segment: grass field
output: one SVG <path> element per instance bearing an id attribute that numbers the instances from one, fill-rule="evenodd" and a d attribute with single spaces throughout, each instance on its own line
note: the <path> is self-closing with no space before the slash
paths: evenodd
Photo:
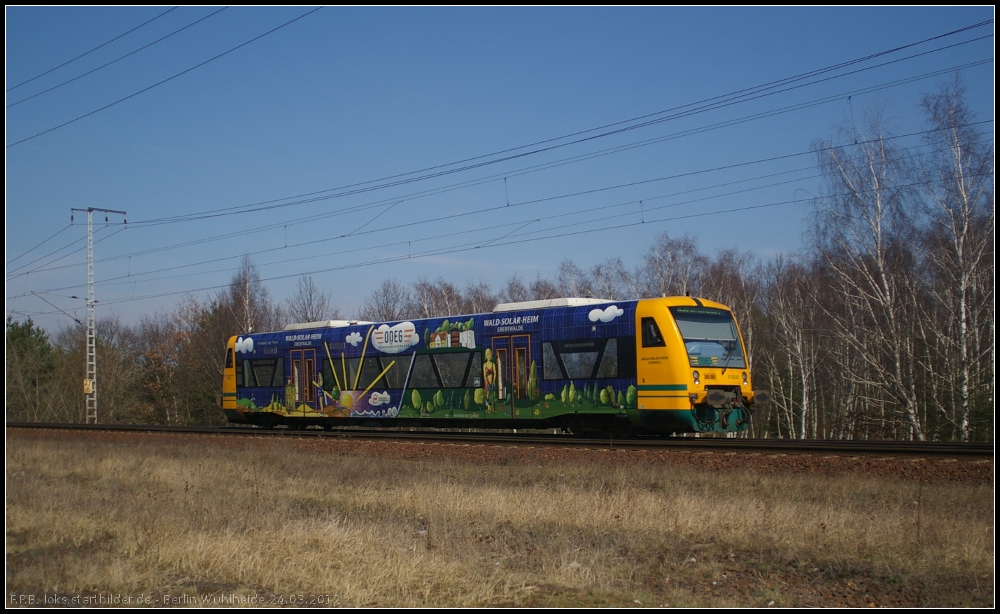
<path id="1" fill-rule="evenodd" d="M 304 450 L 268 440 L 247 439 L 224 445 L 209 437 L 183 441 L 165 438 L 112 443 L 71 438 L 50 439 L 7 433 L 7 605 L 289 605 L 405 607 L 545 606 L 549 607 L 646 606 L 994 606 L 993 485 L 931 484 L 873 478 L 757 475 L 751 469 L 717 474 L 681 467 L 636 468 L 599 463 L 487 464 L 456 460 L 399 460 Z"/>

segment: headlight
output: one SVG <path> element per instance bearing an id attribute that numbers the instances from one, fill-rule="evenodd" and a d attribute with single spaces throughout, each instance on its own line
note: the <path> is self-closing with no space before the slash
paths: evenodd
<path id="1" fill-rule="evenodd" d="M 743 385 L 747 385 L 748 383 L 748 376 L 746 372 L 743 372 L 742 375 Z"/>
<path id="2" fill-rule="evenodd" d="M 696 385 L 700 383 L 700 375 L 699 371 L 696 370 L 692 372 L 693 379 L 694 377 L 694 382 Z"/>

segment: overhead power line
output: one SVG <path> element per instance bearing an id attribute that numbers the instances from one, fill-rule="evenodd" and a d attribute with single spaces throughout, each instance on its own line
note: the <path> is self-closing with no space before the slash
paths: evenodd
<path id="1" fill-rule="evenodd" d="M 501 163 L 662 123 L 789 91 L 831 79 L 838 78 L 946 49 L 953 45 L 806 83 L 798 82 L 890 54 L 990 24 L 992 19 L 916 42 L 765 83 L 652 113 L 491 153 L 408 172 L 298 195 L 205 211 L 199 213 L 140 221 L 135 225 L 204 219 L 249 211 L 258 211 L 318 200 L 336 198 L 398 186 Z M 964 44 L 991 37 L 993 34 L 959 43 Z"/>
<path id="2" fill-rule="evenodd" d="M 292 206 L 345 197 L 439 177 L 486 166 L 594 139 L 599 137 L 590 137 L 581 140 L 494 160 L 394 182 L 342 191 L 359 184 L 277 199 L 183 215 L 139 221 L 134 223 L 134 227 L 195 221 L 278 209 Z M 510 177 L 539 170 L 644 146 L 699 133 L 836 101 L 844 98 L 871 92 L 886 87 L 899 85 L 993 62 L 990 58 L 890 82 L 886 82 L 860 89 L 836 94 L 772 110 L 658 137 L 587 153 L 510 172 L 501 173 L 483 180 L 493 180 L 499 177 Z M 718 109 L 754 99 L 732 101 L 722 105 L 691 111 L 684 114 L 660 119 L 657 123 Z M 345 211 L 337 211 L 329 215 L 339 214 Z M 797 85 L 793 89 L 805 86 Z"/>
<path id="3" fill-rule="evenodd" d="M 592 213 L 606 213 L 610 210 L 631 207 L 646 202 L 646 206 L 640 210 L 640 223 L 648 224 L 705 216 L 704 211 L 657 219 L 641 219 L 643 214 L 684 206 L 798 182 L 809 177 L 781 181 L 678 201 L 649 207 L 651 202 L 763 179 L 769 179 L 810 169 L 812 167 L 802 167 L 792 170 L 762 175 L 664 194 L 655 194 L 613 203 L 604 203 L 587 208 L 490 226 L 495 230 L 510 228 L 514 229 L 496 238 L 462 244 L 469 249 L 479 249 L 493 246 L 529 225 Z M 522 243 L 541 239 L 556 238 L 591 232 L 595 230 L 568 230 L 564 233 L 530 237 L 551 231 L 601 223 L 601 228 L 610 229 L 635 225 L 627 222 L 624 226 L 606 226 L 631 212 L 627 211 L 554 226 L 548 226 L 544 229 L 522 233 L 502 244 Z M 109 286 L 114 285 L 155 282 L 180 277 L 189 277 L 193 275 L 205 275 L 231 270 L 225 267 L 211 270 L 141 279 L 136 278 L 214 263 L 227 259 L 242 258 L 245 254 L 174 266 L 105 279 L 102 283 Z M 514 209 L 544 201 L 578 196 L 582 193 L 574 193 L 556 197 L 518 202 L 507 205 L 499 205 L 475 211 L 412 223 L 386 227 L 390 229 L 411 228 L 417 225 L 434 223 L 445 219 Z M 313 254 L 263 263 L 262 266 L 273 266 L 362 252 L 383 250 L 383 246 L 368 245 L 361 247 L 338 250 L 321 254 Z M 297 253 L 303 246 L 342 239 L 355 234 L 349 233 L 338 237 L 326 238 L 256 251 L 257 255 L 290 250 Z M 776 202 L 759 206 L 740 207 L 719 212 L 735 212 L 808 202 L 810 198 Z M 412 240 L 413 244 L 431 242 L 436 244 L 445 239 L 453 237 L 452 233 L 419 237 Z M 322 269 L 312 273 L 357 268 L 371 263 L 357 263 L 352 265 L 339 266 L 334 269 Z M 75 285 L 46 290 L 50 294 L 80 287 Z M 757 161 L 763 162 L 815 153 L 814 151 Z M 936 183 L 941 180 L 929 180 L 906 184 L 911 187 Z M 411 253 L 410 257 L 438 255 L 437 251 Z M 739 164 L 699 172 L 708 172 L 743 166 Z M 452 245 L 444 254 L 463 251 Z M 380 230 L 359 232 L 357 236 L 373 232 L 385 232 L 385 228 Z M 903 136 L 911 136 L 933 132 L 926 131 Z M 917 152 L 918 157 L 934 152 Z M 121 257 L 110 257 L 103 260 L 115 260 Z M 870 142 L 864 141 L 853 145 L 858 146 Z M 289 276 L 280 276 L 268 279 L 281 279 Z M 23 298 L 25 294 L 8 298 Z M 696 173 L 687 173 L 678 176 L 688 176 Z"/>
<path id="4" fill-rule="evenodd" d="M 61 124 L 7 145 L 6 148 L 13 147 L 59 129 L 105 110 L 175 79 L 189 72 L 193 71 L 273 33 L 316 12 L 324 7 L 318 7 L 306 13 L 282 24 L 258 36 L 253 38 L 211 58 L 140 90 L 111 103 Z"/>
<path id="5" fill-rule="evenodd" d="M 178 8 L 175 6 L 145 22 L 106 42 L 55 67 L 26 80 L 5 90 L 9 92 L 24 85 L 80 59 L 117 40 L 143 27 Z"/>
<path id="6" fill-rule="evenodd" d="M 98 67 L 37 93 L 10 104 L 5 108 L 10 108 L 43 95 L 96 72 L 161 42 L 195 25 L 216 15 L 230 7 L 223 7 L 158 39 L 102 65 Z"/>

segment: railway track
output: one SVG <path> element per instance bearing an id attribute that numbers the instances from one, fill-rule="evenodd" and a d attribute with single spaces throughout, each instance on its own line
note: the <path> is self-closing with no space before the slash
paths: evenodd
<path id="1" fill-rule="evenodd" d="M 173 426 L 151 425 L 99 425 L 13 422 L 6 425 L 8 429 L 35 429 L 50 430 L 192 434 L 227 436 L 315 438 L 332 438 L 366 440 L 521 446 L 545 446 L 549 447 L 641 449 L 667 451 L 672 449 L 751 453 L 864 455 L 888 455 L 904 457 L 925 457 L 994 458 L 995 449 L 994 443 L 831 440 L 810 440 L 696 437 L 583 438 L 565 434 L 535 432 L 489 431 L 466 432 L 424 430 L 400 430 L 349 428 L 325 430 L 262 429 L 257 428 Z"/>

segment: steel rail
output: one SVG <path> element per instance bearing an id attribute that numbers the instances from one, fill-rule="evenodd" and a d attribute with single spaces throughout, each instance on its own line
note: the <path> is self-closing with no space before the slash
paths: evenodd
<path id="1" fill-rule="evenodd" d="M 508 430 L 461 432 L 426 429 L 384 429 L 340 428 L 328 430 L 311 429 L 299 430 L 285 428 L 267 429 L 256 428 L 148 425 L 122 425 L 104 424 L 7 422 L 7 429 L 34 429 L 224 435 L 241 436 L 351 438 L 397 441 L 428 441 L 459 444 L 528 445 L 598 448 L 677 450 L 699 449 L 704 451 L 753 453 L 765 452 L 779 454 L 806 454 L 825 453 L 841 455 L 858 455 L 941 456 L 994 458 L 996 444 L 977 442 L 934 442 L 847 440 L 811 440 L 678 436 L 674 437 L 584 438 L 565 434 L 532 432 L 517 432 Z"/>

